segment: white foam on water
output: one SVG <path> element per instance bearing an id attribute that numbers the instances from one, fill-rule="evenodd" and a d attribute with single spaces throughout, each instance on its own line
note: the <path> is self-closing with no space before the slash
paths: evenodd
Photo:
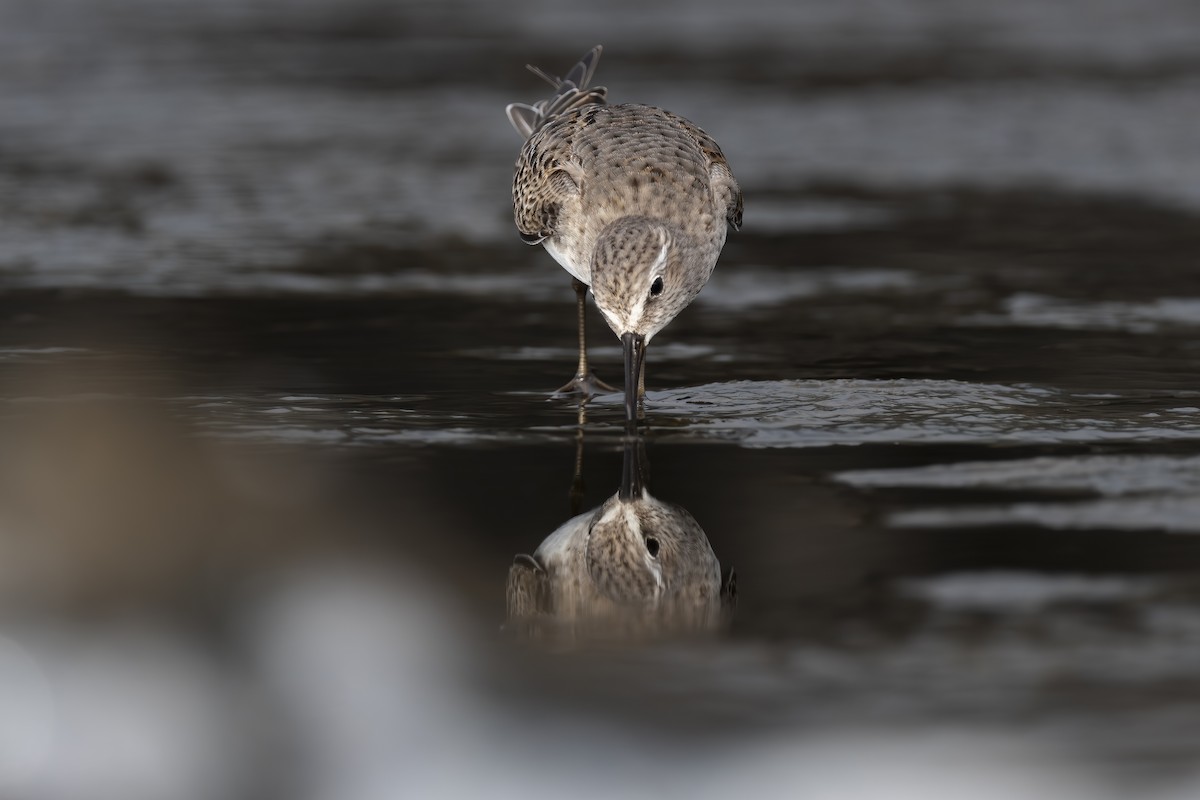
<path id="1" fill-rule="evenodd" d="M 1159 530 L 1172 533 L 1200 533 L 1200 496 L 1152 495 L 1069 502 L 1025 502 L 961 508 L 926 508 L 892 513 L 888 518 L 888 524 L 901 528 L 959 528 L 1030 525 L 1063 530 Z"/>
<path id="2" fill-rule="evenodd" d="M 793 300 L 834 294 L 873 293 L 887 291 L 914 291 L 927 288 L 914 273 L 905 270 L 876 268 L 849 268 L 829 267 L 813 269 L 794 268 L 786 270 L 747 266 L 732 268 L 718 268 L 695 302 L 703 306 L 723 310 L 732 310 L 783 305 Z"/>
<path id="3" fill-rule="evenodd" d="M 1103 576 L 994 571 L 950 573 L 929 578 L 905 580 L 899 585 L 902 593 L 931 603 L 941 608 L 959 611 L 1035 612 L 1055 603 L 1100 604 L 1141 599 L 1154 589 L 1153 581 L 1125 576 Z"/>
<path id="4" fill-rule="evenodd" d="M 896 527 L 981 527 L 1007 525 L 1033 525 L 1055 529 L 1154 530 L 1182 533 L 1200 533 L 1200 456 L 1124 455 L 1116 456 L 1065 456 L 932 465 L 920 467 L 842 472 L 834 479 L 863 489 L 892 488 L 966 489 L 1021 492 L 1021 502 L 945 507 L 925 507 L 891 512 L 886 521 Z M 1068 501 L 1057 498 L 1037 498 L 1037 493 L 1080 493 L 1097 496 Z"/>
<path id="5" fill-rule="evenodd" d="M 850 471 L 834 475 L 836 480 L 861 488 L 944 488 L 1031 491 L 1078 491 L 1110 496 L 1167 492 L 1200 494 L 1200 456 L 1121 455 L 1111 456 L 1042 457 L 980 462 L 965 462 L 906 468 Z"/>
<path id="6" fill-rule="evenodd" d="M 1095 302 L 1058 298 L 1029 293 L 1020 293 L 1005 299 L 1002 312 L 971 315 L 962 322 L 971 325 L 1033 327 L 1078 330 L 1115 330 L 1138 334 L 1148 334 L 1172 327 L 1192 327 L 1200 325 L 1200 298 L 1176 298 L 1168 297 L 1146 302 L 1107 301 Z"/>

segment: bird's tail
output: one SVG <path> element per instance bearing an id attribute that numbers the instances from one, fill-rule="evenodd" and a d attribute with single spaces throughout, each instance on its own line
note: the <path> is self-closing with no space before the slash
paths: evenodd
<path id="1" fill-rule="evenodd" d="M 597 46 L 590 51 L 570 70 L 565 78 L 554 77 L 532 65 L 526 65 L 529 70 L 548 82 L 556 90 L 552 96 L 532 104 L 514 103 L 507 106 L 506 113 L 514 128 L 526 139 L 553 118 L 567 111 L 589 104 L 606 104 L 607 87 L 588 87 L 602 51 L 602 46 Z"/>

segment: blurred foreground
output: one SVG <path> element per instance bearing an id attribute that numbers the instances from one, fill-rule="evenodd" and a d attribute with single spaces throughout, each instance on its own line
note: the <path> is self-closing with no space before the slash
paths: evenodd
<path id="1" fill-rule="evenodd" d="M 6 797 L 460 797 L 656 796 L 668 790 L 695 796 L 826 794 L 850 797 L 1121 797 L 1188 797 L 1200 791 L 1200 777 L 1180 768 L 1194 760 L 1194 702 L 1179 702 L 1194 680 L 1200 623 L 1200 585 L 1155 577 L 1054 577 L 1004 573 L 911 580 L 876 594 L 876 608 L 831 610 L 819 591 L 788 639 L 675 637 L 625 648 L 608 636 L 600 649 L 578 644 L 553 652 L 518 644 L 500 632 L 503 573 L 481 547 L 470 548 L 451 512 L 413 490 L 389 507 L 359 481 L 353 459 L 293 444 L 281 449 L 193 435 L 157 403 L 122 393 L 69 392 L 11 403 L 5 428 L 3 618 L 0 639 L 0 780 Z M 411 463 L 384 468 L 398 487 L 420 483 Z M 1118 731 L 1090 730 L 1105 717 L 1126 720 Z M 1117 760 L 1098 768 L 1093 759 L 1104 750 Z"/>

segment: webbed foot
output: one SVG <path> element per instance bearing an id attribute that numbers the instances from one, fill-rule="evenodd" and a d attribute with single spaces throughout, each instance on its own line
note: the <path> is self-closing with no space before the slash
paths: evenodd
<path id="1" fill-rule="evenodd" d="M 576 374 L 572 380 L 554 392 L 554 397 L 572 394 L 582 394 L 585 399 L 597 394 L 618 392 L 620 390 L 597 378 L 591 371 L 586 374 Z"/>

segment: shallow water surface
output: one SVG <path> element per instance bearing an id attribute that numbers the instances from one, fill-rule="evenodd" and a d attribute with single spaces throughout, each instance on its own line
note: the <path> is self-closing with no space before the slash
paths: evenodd
<path id="1" fill-rule="evenodd" d="M 935 795 L 1095 797 L 1189 797 L 1200 783 L 1200 233 L 1196 138 L 1181 134 L 1199 76 L 1192 11 L 1164 1 L 1155 15 L 1078 3 L 859 4 L 813 3 L 798 11 L 704 3 L 670 42 L 602 15 L 518 4 L 511 19 L 464 2 L 458 12 L 369 1 L 201 4 L 57 0 L 0 9 L 0 236 L 0 600 L 0 704 L 22 710 L 0 729 L 0 783 L 31 797 L 86 797 L 96 786 L 183 787 L 184 797 L 337 797 L 455 795 L 645 794 L 664 773 L 696 797 L 801 786 L 849 797 L 883 796 L 900 784 Z M 528 641 L 504 616 L 509 568 L 563 524 L 616 494 L 629 467 L 620 396 L 552 397 L 574 367 L 574 297 L 565 272 L 509 232 L 508 182 L 517 144 L 501 108 L 540 90 L 523 61 L 559 69 L 593 43 L 572 41 L 583 22 L 607 44 L 600 78 L 621 94 L 685 112 L 719 138 L 746 190 L 745 230 L 732 235 L 711 285 L 648 349 L 644 481 L 654 497 L 687 510 L 736 584 L 736 607 L 703 634 Z M 590 308 L 591 355 L 600 378 L 620 377 L 619 345 Z M 131 747 L 101 735 L 119 715 Z"/>

